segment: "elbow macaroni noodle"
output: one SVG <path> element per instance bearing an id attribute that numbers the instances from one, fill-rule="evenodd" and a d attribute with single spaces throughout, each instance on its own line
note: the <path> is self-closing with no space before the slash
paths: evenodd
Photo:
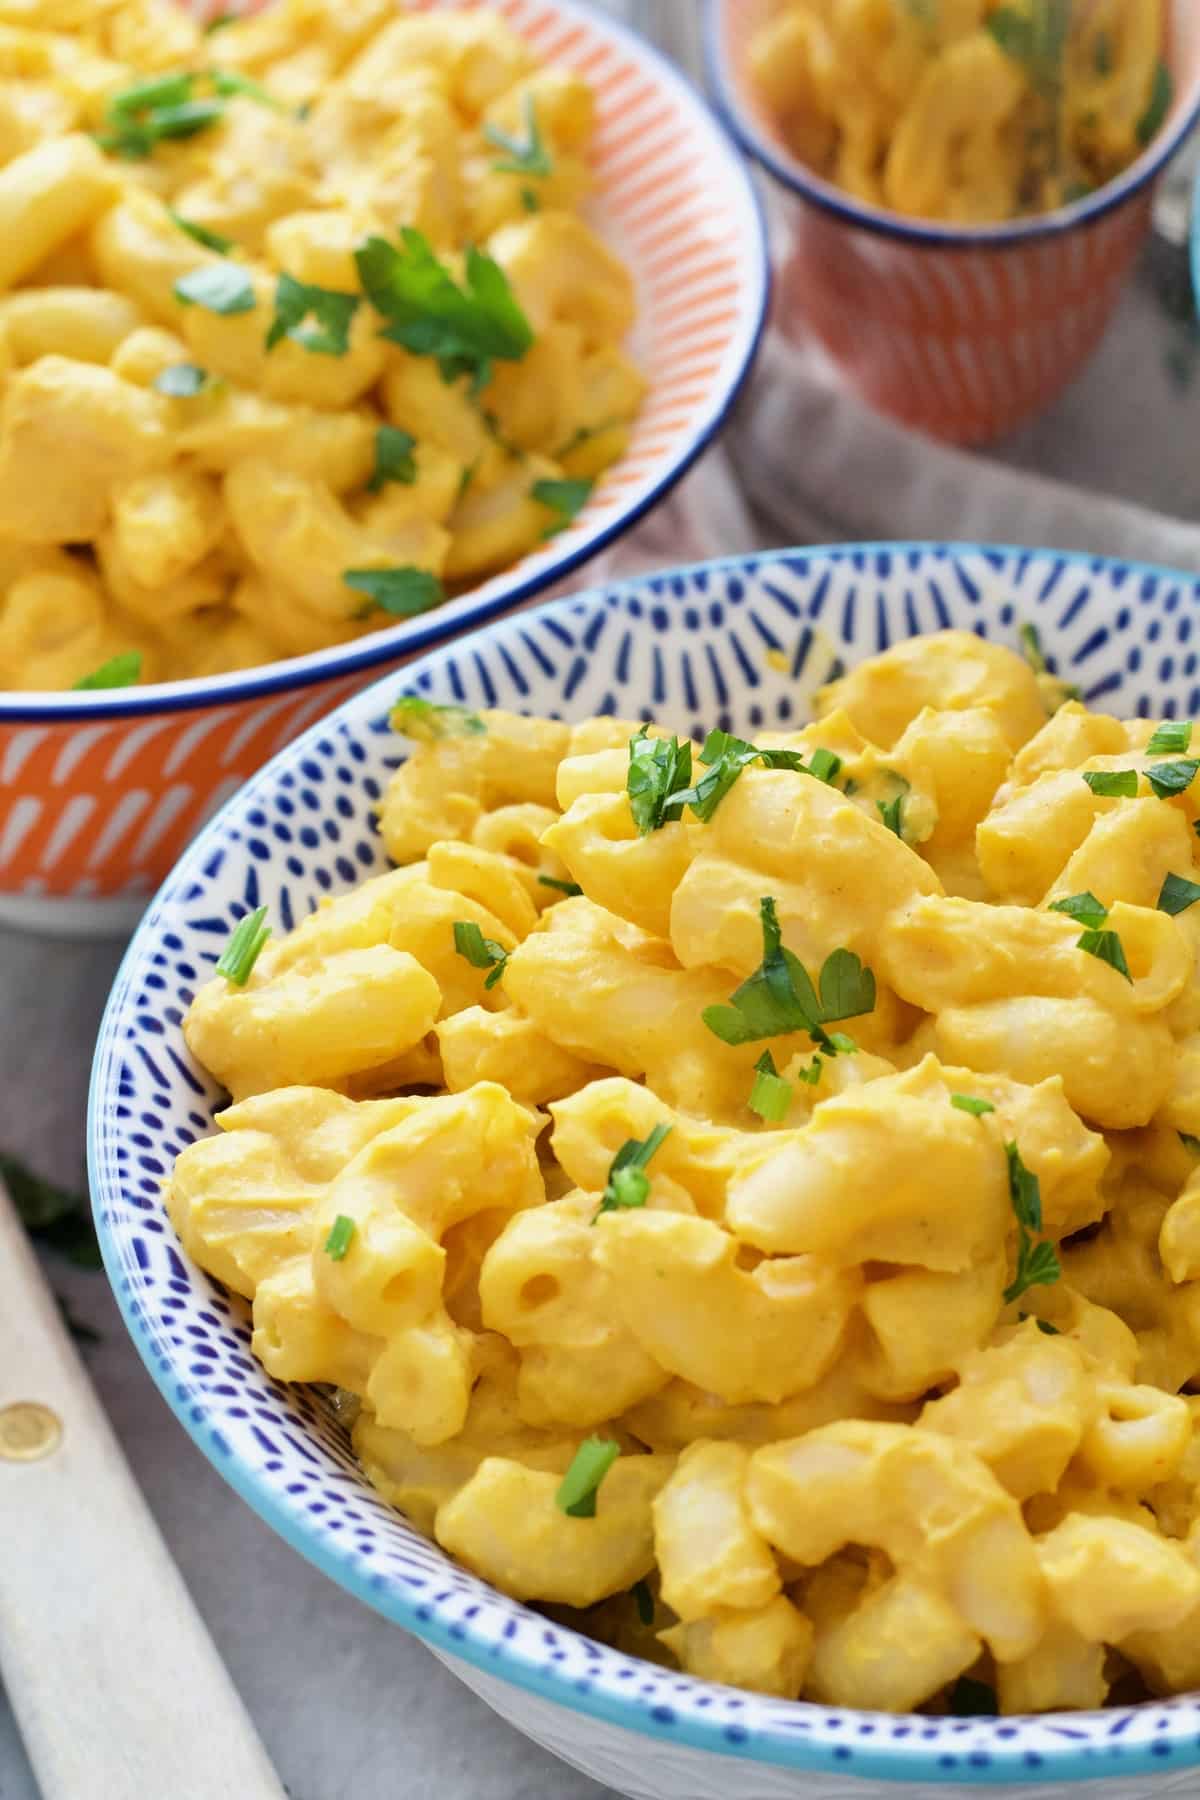
<path id="1" fill-rule="evenodd" d="M 184 1026 L 191 1052 L 230 1090 L 218 1133 L 178 1157 L 167 1206 L 188 1252 L 252 1305 L 254 1351 L 278 1378 L 332 1383 L 358 1397 L 354 1446 L 378 1490 L 464 1564 L 515 1597 L 584 1610 L 584 1628 L 702 1676 L 786 1697 L 894 1711 L 948 1705 L 965 1675 L 1007 1712 L 1102 1705 L 1115 1681 L 1163 1694 L 1200 1683 L 1200 1400 L 1182 1391 L 1200 1380 L 1200 912 L 1194 853 L 1200 788 L 1189 726 L 1094 716 L 1005 648 L 952 631 L 892 648 L 822 690 L 813 724 L 751 744 L 718 740 L 693 764 L 673 740 L 609 718 L 573 725 L 407 700 L 396 717 L 415 745 L 383 796 L 381 834 L 396 865 L 266 944 L 243 984 L 219 975 L 199 991 Z M 648 801 L 637 771 L 668 771 Z"/>
<path id="2" fill-rule="evenodd" d="M 1165 119 L 1171 97 L 1162 0 L 783 0 L 750 44 L 750 73 L 791 148 L 802 161 L 861 201 L 913 217 L 969 227 L 1052 210 L 1106 185 L 1138 157 Z"/>
<path id="3" fill-rule="evenodd" d="M 170 0 L 33 0 L 0 20 L 0 688 L 68 688 L 113 658 L 138 658 L 143 681 L 210 675 L 339 644 L 417 609 L 518 559 L 578 511 L 594 479 L 623 452 L 644 384 L 621 344 L 635 317 L 631 274 L 584 220 L 594 99 L 582 78 L 543 64 L 489 8 L 404 16 L 390 0 L 288 0 L 207 36 Z M 415 313 L 384 312 L 387 281 L 369 291 L 357 251 L 370 239 L 398 257 L 400 233 L 418 294 Z M 490 307 L 463 308 L 477 278 Z M 395 571 L 390 591 L 369 575 Z"/>

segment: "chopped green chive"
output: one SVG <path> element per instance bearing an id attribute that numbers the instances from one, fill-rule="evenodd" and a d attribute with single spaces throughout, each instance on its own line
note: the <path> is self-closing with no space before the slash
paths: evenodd
<path id="1" fill-rule="evenodd" d="M 950 1105 L 977 1118 L 992 1113 L 996 1110 L 993 1102 L 985 1098 L 958 1093 L 950 1095 Z"/>
<path id="2" fill-rule="evenodd" d="M 413 738 L 429 741 L 450 737 L 480 735 L 486 732 L 485 724 L 478 714 L 463 706 L 452 703 L 437 703 L 412 693 L 399 697 L 392 710 L 389 721 L 393 729 Z"/>
<path id="3" fill-rule="evenodd" d="M 887 801 L 877 801 L 876 805 L 883 825 L 903 841 L 902 817 L 903 795 L 898 795 Z"/>
<path id="4" fill-rule="evenodd" d="M 168 208 L 169 215 L 177 227 L 199 244 L 223 256 L 235 247 L 235 241 L 183 216 L 176 210 Z"/>
<path id="5" fill-rule="evenodd" d="M 362 297 L 300 282 L 285 272 L 277 276 L 274 316 L 265 338 L 265 347 L 269 352 L 285 337 L 309 352 L 342 356 L 348 353 L 350 330 Z"/>
<path id="6" fill-rule="evenodd" d="M 572 881 L 564 880 L 540 874 L 536 877 L 538 884 L 559 891 L 569 897 L 576 897 L 583 894 L 582 886 Z"/>
<path id="7" fill-rule="evenodd" d="M 475 967 L 491 970 L 484 983 L 485 990 L 493 988 L 502 978 L 509 955 L 497 941 L 484 937 L 478 923 L 467 921 L 457 921 L 452 925 L 455 951 Z"/>
<path id="8" fill-rule="evenodd" d="M 435 608 L 444 602 L 446 596 L 441 581 L 432 572 L 412 566 L 405 565 L 391 568 L 352 569 L 344 571 L 342 578 L 347 586 L 368 596 L 368 603 L 363 610 L 364 616 L 377 608 L 397 617 L 411 617 Z"/>
<path id="9" fill-rule="evenodd" d="M 755 1065 L 756 1077 L 747 1103 L 750 1110 L 766 1121 L 772 1123 L 779 1123 L 785 1118 L 790 1108 L 794 1095 L 791 1083 L 779 1075 L 771 1052 L 766 1050 Z"/>
<path id="10" fill-rule="evenodd" d="M 333 1261 L 340 1261 L 345 1258 L 355 1234 L 356 1228 L 355 1221 L 346 1215 L 339 1214 L 334 1221 L 324 1243 L 325 1252 Z"/>
<path id="11" fill-rule="evenodd" d="M 1114 771 L 1085 771 L 1081 778 L 1098 797 L 1136 797 L 1138 790 L 1138 777 L 1136 769 Z"/>
<path id="12" fill-rule="evenodd" d="M 271 934 L 271 926 L 265 923 L 267 908 L 263 905 L 243 917 L 235 928 L 216 966 L 216 973 L 223 976 L 231 985 L 244 987 L 267 940 Z"/>
<path id="13" fill-rule="evenodd" d="M 814 1054 L 810 1062 L 796 1071 L 797 1079 L 806 1085 L 815 1086 L 820 1083 L 823 1067 L 823 1061 L 820 1055 Z M 843 1034 L 833 1033 L 831 1038 L 843 1040 L 843 1045 L 849 1047 L 851 1052 L 856 1048 L 849 1039 L 845 1039 Z"/>
<path id="14" fill-rule="evenodd" d="M 546 178 L 552 173 L 552 164 L 543 142 L 537 120 L 533 97 L 527 93 L 524 105 L 526 136 L 524 142 L 487 123 L 483 126 L 483 136 L 489 144 L 505 153 L 508 159 L 494 162 L 490 165 L 494 171 L 533 177 Z"/>
<path id="15" fill-rule="evenodd" d="M 1193 725 L 1191 721 L 1166 721 L 1159 725 L 1145 745 L 1146 754 L 1173 753 L 1186 753 L 1190 747 Z"/>
<path id="16" fill-rule="evenodd" d="M 1188 909 L 1200 899 L 1200 885 L 1169 872 L 1164 880 L 1156 903 L 1157 909 L 1169 915 L 1175 916 Z"/>
<path id="17" fill-rule="evenodd" d="M 620 1456 L 620 1446 L 615 1441 L 592 1436 L 581 1443 L 556 1493 L 556 1504 L 561 1511 L 574 1518 L 591 1518 L 595 1516 L 597 1491 L 611 1467 Z"/>
<path id="18" fill-rule="evenodd" d="M 143 654 L 139 651 L 129 651 L 116 655 L 76 682 L 72 686 L 73 691 L 87 691 L 125 687 L 137 683 L 141 674 Z"/>
<path id="19" fill-rule="evenodd" d="M 807 770 L 813 777 L 822 782 L 831 785 L 842 768 L 842 759 L 826 748 L 819 747 L 813 751 Z M 772 766 L 768 760 L 766 766 Z"/>
<path id="20" fill-rule="evenodd" d="M 660 1123 L 654 1127 L 645 1140 L 626 1140 L 613 1158 L 599 1208 L 593 1219 L 593 1224 L 603 1213 L 624 1209 L 636 1209 L 645 1205 L 650 1191 L 650 1181 L 644 1170 L 672 1129 L 670 1125 Z"/>
<path id="21" fill-rule="evenodd" d="M 388 481 L 410 486 L 417 480 L 417 470 L 413 452 L 416 442 L 415 437 L 403 430 L 387 424 L 377 427 L 374 449 L 374 470 L 367 484 L 368 491 L 379 492 Z"/>

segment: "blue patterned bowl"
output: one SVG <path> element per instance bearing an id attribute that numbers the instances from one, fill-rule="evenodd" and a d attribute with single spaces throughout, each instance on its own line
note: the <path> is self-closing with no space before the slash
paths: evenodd
<path id="1" fill-rule="evenodd" d="M 400 683 L 395 677 L 357 696 L 262 769 L 193 844 L 149 910 L 120 970 L 100 1033 L 92 1086 L 89 1147 L 92 1190 L 106 1265 L 132 1336 L 164 1396 L 206 1455 L 261 1516 L 331 1578 L 421 1638 L 510 1721 L 578 1766 L 639 1800 L 723 1800 L 735 1784 L 740 1800 L 859 1800 L 888 1793 L 962 1795 L 982 1784 L 1044 1800 L 1078 1780 L 1098 1780 L 1097 1800 L 1163 1800 L 1200 1784 L 1200 1705 L 1191 1700 L 1024 1720 L 899 1718 L 786 1703 L 718 1687 L 637 1661 L 558 1627 L 459 1569 L 386 1506 L 360 1475 L 343 1432 L 317 1393 L 273 1383 L 250 1356 L 247 1308 L 185 1259 L 164 1214 L 159 1188 L 177 1151 L 210 1129 L 217 1089 L 189 1059 L 179 1027 L 197 984 L 209 974 L 234 920 L 261 902 L 288 928 L 322 898 L 386 867 L 371 812 L 402 753 L 386 717 Z M 1200 713 L 1200 580 L 1162 570 L 1048 553 L 960 546 L 894 545 L 762 555 L 643 578 L 503 620 L 411 664 L 405 686 L 437 699 L 579 718 L 598 712 L 668 720 L 697 733 L 716 724 L 749 732 L 805 718 L 811 694 L 839 659 L 854 661 L 917 632 L 955 625 L 1012 643 L 1021 620 L 1035 621 L 1053 661 L 1095 701 L 1124 714 L 1182 716 Z"/>

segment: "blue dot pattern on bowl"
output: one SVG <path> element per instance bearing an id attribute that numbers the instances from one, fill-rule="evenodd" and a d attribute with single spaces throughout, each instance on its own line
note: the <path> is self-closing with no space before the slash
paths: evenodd
<path id="1" fill-rule="evenodd" d="M 932 1782 L 1028 1781 L 1113 1776 L 1200 1763 L 1200 1706 L 1189 1700 L 1034 1720 L 914 1719 L 835 1711 L 722 1689 L 629 1658 L 549 1622 L 457 1568 L 381 1501 L 362 1479 L 342 1429 L 318 1391 L 275 1384 L 249 1354 L 248 1308 L 185 1259 L 162 1209 L 161 1188 L 175 1153 L 210 1129 L 217 1090 L 189 1058 L 178 1026 L 199 982 L 208 977 L 235 920 L 260 903 L 285 930 L 330 895 L 387 866 L 372 812 L 404 749 L 386 722 L 396 692 L 576 719 L 596 713 L 665 720 L 699 737 L 713 725 L 745 730 L 785 726 L 807 716 L 816 687 L 849 664 L 916 633 L 952 626 L 1012 644 L 1021 621 L 1036 623 L 1053 666 L 1093 703 L 1129 716 L 1188 717 L 1200 713 L 1192 635 L 1200 582 L 1164 571 L 1046 553 L 953 546 L 892 545 L 765 555 L 644 578 L 512 617 L 424 658 L 398 679 L 356 697 L 261 771 L 193 844 L 139 928 L 118 977 L 97 1045 L 90 1126 L 91 1186 L 108 1270 L 138 1348 L 173 1409 L 223 1474 L 297 1548 L 359 1597 L 442 1648 L 525 1689 L 651 1736 L 782 1766 Z"/>

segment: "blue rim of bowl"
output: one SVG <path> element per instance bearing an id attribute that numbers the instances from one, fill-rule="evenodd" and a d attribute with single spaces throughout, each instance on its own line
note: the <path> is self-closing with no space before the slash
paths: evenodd
<path id="1" fill-rule="evenodd" d="M 704 59 L 707 85 L 717 113 L 739 145 L 789 191 L 849 225 L 910 245 L 956 251 L 1011 248 L 1059 236 L 1078 227 L 1088 227 L 1126 203 L 1158 176 L 1200 120 L 1200 81 L 1194 96 L 1172 125 L 1162 130 L 1126 172 L 1089 197 L 1027 221 L 974 228 L 917 224 L 898 214 L 857 201 L 820 178 L 769 140 L 742 104 L 724 59 L 722 27 L 728 0 L 704 0 Z"/>
<path id="2" fill-rule="evenodd" d="M 491 620 L 561 580 L 630 529 L 667 495 L 720 433 L 752 369 L 766 323 L 773 283 L 763 200 L 742 157 L 738 141 L 718 108 L 667 57 L 632 27 L 577 0 L 555 0 L 563 11 L 622 42 L 676 98 L 685 116 L 691 108 L 725 154 L 731 182 L 739 189 L 753 243 L 744 270 L 747 295 L 740 347 L 733 339 L 736 359 L 692 433 L 648 492 L 540 571 L 510 585 L 461 614 L 444 621 L 444 607 L 430 612 L 398 639 L 386 628 L 353 644 L 248 671 L 155 685 L 142 690 L 98 690 L 24 698 L 0 692 L 0 724 L 111 721 L 235 704 L 288 691 L 296 691 L 409 656 Z M 470 600 L 470 591 L 456 599 Z"/>
<path id="3" fill-rule="evenodd" d="M 1156 1743 L 1130 1747 L 1124 1737 L 1111 1740 L 1103 1763 L 1090 1745 L 1029 1753 L 999 1736 L 1018 1720 L 974 1720 L 980 1736 L 964 1741 L 953 1768 L 938 1759 L 947 1754 L 908 1740 L 879 1747 L 857 1732 L 865 1724 L 884 1733 L 896 1717 L 820 1706 L 834 1743 L 822 1743 L 763 1726 L 748 1726 L 744 1741 L 730 1741 L 718 1720 L 694 1712 L 667 1725 L 631 1697 L 581 1690 L 574 1679 L 533 1661 L 504 1640 L 472 1639 L 470 1622 L 450 1628 L 396 1583 L 363 1577 L 351 1547 L 333 1548 L 277 1496 L 270 1481 L 236 1462 L 208 1417 L 194 1417 L 189 1390 L 180 1388 L 137 1309 L 105 1214 L 109 1167 L 101 1153 L 101 1120 L 112 1088 L 107 1075 L 118 1054 L 116 1024 L 142 943 L 158 926 L 158 911 L 179 877 L 179 864 L 157 891 L 121 960 L 100 1026 L 88 1094 L 87 1151 L 89 1189 L 105 1270 L 126 1327 L 162 1397 L 198 1448 L 251 1509 L 307 1561 L 364 1604 L 436 1649 L 520 1690 L 651 1740 L 742 1761 L 801 1771 L 942 1786 L 1043 1785 L 1052 1781 L 1113 1781 L 1153 1771 L 1164 1774 L 1200 1765 L 1200 1742 L 1192 1726 L 1184 1742 L 1168 1738 L 1169 1756 Z M 764 561 L 804 565 L 813 558 L 888 554 L 1044 556 L 1097 573 L 1112 569 L 1198 585 L 1200 576 L 1154 563 L 1088 554 L 950 540 L 901 540 L 757 551 L 632 576 L 544 604 L 533 617 L 566 616 L 581 603 L 629 593 L 673 577 L 755 572 Z M 361 707 L 370 689 L 353 696 L 272 758 L 222 806 L 180 859 L 199 866 L 223 836 L 226 824 L 260 786 L 268 786 L 349 707 Z M 1037 1723 L 1061 1721 L 1064 1736 L 1083 1718 L 1106 1717 L 1104 1713 L 1040 1714 Z M 417 681 L 431 657 L 405 668 L 408 681 Z M 450 642 L 437 646 L 432 656 L 455 652 L 462 646 Z M 836 1754 L 853 1737 L 853 1764 Z M 489 622 L 485 635 L 504 630 L 502 620 Z M 986 1765 L 968 1760 L 982 1752 Z"/>

